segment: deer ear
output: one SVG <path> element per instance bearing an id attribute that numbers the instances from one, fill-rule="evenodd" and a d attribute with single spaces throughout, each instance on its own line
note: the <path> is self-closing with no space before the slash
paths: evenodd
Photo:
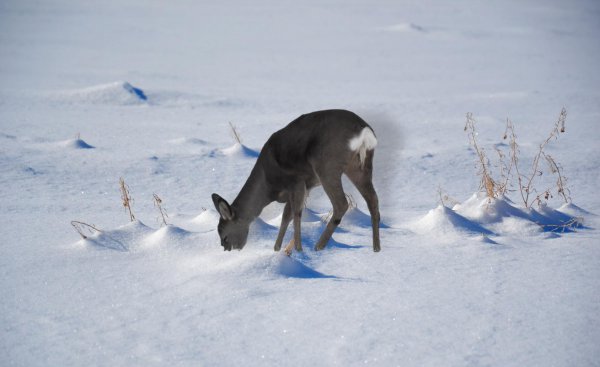
<path id="1" fill-rule="evenodd" d="M 212 195 L 212 199 L 216 209 L 219 213 L 222 219 L 229 220 L 233 219 L 234 215 L 233 211 L 228 203 L 221 197 L 218 194 L 214 193 Z"/>

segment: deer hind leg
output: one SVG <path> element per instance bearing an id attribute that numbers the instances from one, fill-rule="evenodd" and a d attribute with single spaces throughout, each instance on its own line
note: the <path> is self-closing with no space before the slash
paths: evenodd
<path id="1" fill-rule="evenodd" d="M 275 251 L 280 251 L 283 240 L 289 224 L 292 219 L 292 214 L 291 205 L 289 200 L 285 205 L 282 216 L 281 224 L 274 248 Z"/>
<path id="2" fill-rule="evenodd" d="M 345 172 L 349 179 L 356 187 L 366 202 L 371 216 L 373 239 L 373 250 L 378 253 L 380 249 L 379 226 L 380 218 L 378 196 L 373 186 L 372 181 L 373 159 L 374 151 L 372 150 L 367 152 L 367 154 L 364 167 L 357 163 L 350 166 Z"/>
<path id="3" fill-rule="evenodd" d="M 348 202 L 345 193 L 344 194 L 341 178 L 341 172 L 338 174 L 330 174 L 326 177 L 321 177 L 321 182 L 324 190 L 331 202 L 333 207 L 333 214 L 326 227 L 315 246 L 315 250 L 318 251 L 324 249 L 336 228 L 340 223 L 343 216 L 346 212 L 348 208 Z"/>

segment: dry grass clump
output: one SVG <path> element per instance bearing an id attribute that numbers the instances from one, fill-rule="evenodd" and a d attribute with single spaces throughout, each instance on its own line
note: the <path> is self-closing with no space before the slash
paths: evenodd
<path id="1" fill-rule="evenodd" d="M 495 180 L 492 176 L 492 167 L 487 157 L 484 149 L 479 146 L 476 139 L 477 135 L 475 127 L 475 121 L 471 113 L 467 113 L 465 128 L 468 134 L 470 143 L 477 155 L 478 174 L 481 178 L 480 189 L 484 190 L 489 198 L 497 198 L 506 194 L 514 184 L 521 197 L 524 206 L 528 208 L 535 203 L 541 204 L 546 202 L 556 194 L 560 196 L 566 203 L 570 202 L 570 192 L 567 186 L 567 180 L 562 171 L 562 167 L 553 157 L 546 153 L 545 149 L 550 142 L 557 140 L 560 134 L 565 132 L 565 124 L 567 112 L 563 107 L 560 114 L 547 138 L 541 142 L 526 174 L 520 165 L 520 151 L 513 123 L 507 119 L 503 140 L 508 140 L 508 152 L 504 151 L 497 146 L 495 147 L 498 157 L 499 176 Z M 546 174 L 556 175 L 556 180 L 553 186 L 543 189 L 539 189 L 541 178 Z M 542 161 L 547 161 L 547 170 L 542 167 Z"/>
<path id="2" fill-rule="evenodd" d="M 101 232 L 101 230 L 90 224 L 78 221 L 71 221 L 71 224 L 73 227 L 79 234 L 82 238 L 83 239 L 87 239 L 89 235 L 93 235 L 97 233 Z M 85 234 L 87 233 L 88 235 Z"/>
<path id="3" fill-rule="evenodd" d="M 347 211 L 349 211 L 355 208 L 357 208 L 357 204 L 355 199 L 354 199 L 352 195 L 348 194 L 345 194 L 348 203 L 348 207 Z M 330 221 L 333 215 L 333 209 L 330 209 L 328 213 L 324 215 L 321 216 L 321 221 L 326 224 Z"/>
<path id="4" fill-rule="evenodd" d="M 470 111 L 466 116 L 466 122 L 464 130 L 468 132 L 470 143 L 475 150 L 478 158 L 478 165 L 479 169 L 478 174 L 481 178 L 480 188 L 484 188 L 488 197 L 493 198 L 497 197 L 499 195 L 496 191 L 496 184 L 491 175 L 490 164 L 484 149 L 479 147 L 476 139 L 477 133 L 475 127 L 475 121 Z"/>
<path id="5" fill-rule="evenodd" d="M 440 184 L 440 186 L 438 186 L 438 194 L 440 202 L 441 205 L 447 207 L 451 208 L 455 205 L 460 203 L 459 201 L 452 197 L 445 191 L 443 189 Z"/>
<path id="6" fill-rule="evenodd" d="M 230 122 L 229 121 L 229 125 L 231 132 L 232 136 L 237 143 L 241 145 L 242 143 L 241 134 L 240 136 L 239 132 L 235 126 Z"/>
<path id="7" fill-rule="evenodd" d="M 129 187 L 125 182 L 122 176 L 119 180 L 119 185 L 121 197 L 121 203 L 123 207 L 125 207 L 129 215 L 130 221 L 135 221 L 136 219 L 132 209 L 132 205 L 134 201 L 130 193 Z M 73 227 L 83 239 L 87 239 L 88 237 L 96 234 L 102 232 L 102 231 L 93 225 L 79 221 L 70 221 Z M 158 209 L 160 215 L 159 220 L 162 220 L 161 225 L 168 225 L 167 221 L 168 215 L 163 205 L 163 200 L 154 192 L 153 197 L 154 206 Z M 201 209 L 204 211 L 207 209 L 203 208 Z"/>
<path id="8" fill-rule="evenodd" d="M 131 196 L 129 191 L 129 187 L 125 182 L 122 176 L 119 180 L 119 182 L 121 194 L 122 205 L 127 209 L 130 217 L 130 221 L 135 221 L 135 217 L 132 211 L 132 208 L 133 200 Z"/>
<path id="9" fill-rule="evenodd" d="M 166 227 L 167 223 L 166 218 L 168 218 L 167 212 L 166 211 L 163 207 L 162 205 L 163 201 L 155 192 L 153 195 L 154 203 L 154 205 L 158 210 L 160 214 L 162 220 L 162 224 L 160 225 L 164 224 Z"/>

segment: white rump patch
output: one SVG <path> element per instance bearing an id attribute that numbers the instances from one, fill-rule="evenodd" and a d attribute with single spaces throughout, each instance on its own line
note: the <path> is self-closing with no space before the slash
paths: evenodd
<path id="1" fill-rule="evenodd" d="M 377 145 L 377 140 L 373 132 L 369 127 L 364 127 L 360 134 L 353 138 L 349 142 L 349 148 L 353 151 L 358 151 L 361 167 L 364 166 L 367 150 L 373 150 Z"/>

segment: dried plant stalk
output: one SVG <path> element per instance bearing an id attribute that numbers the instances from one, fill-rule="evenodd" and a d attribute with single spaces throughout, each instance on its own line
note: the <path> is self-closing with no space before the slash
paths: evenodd
<path id="1" fill-rule="evenodd" d="M 543 175 L 543 173 L 539 167 L 541 158 L 547 156 L 544 151 L 545 148 L 550 141 L 558 138 L 559 134 L 565 132 L 565 124 L 567 113 L 566 109 L 563 107 L 557 120 L 552 130 L 547 138 L 539 145 L 537 155 L 533 158 L 531 173 L 527 176 L 522 176 L 518 170 L 518 165 L 515 157 L 515 166 L 517 170 L 519 179 L 518 178 L 520 192 L 525 206 L 529 207 L 535 202 L 539 202 L 543 196 L 546 200 L 551 196 L 549 188 L 540 194 L 536 195 L 531 201 L 530 199 L 532 194 L 537 192 L 533 184 L 535 178 Z M 560 169 L 551 157 L 552 162 L 550 170 L 558 172 L 559 176 L 558 189 L 565 192 L 564 184 L 566 181 L 560 173 Z M 567 201 L 566 194 L 563 196 Z"/>
<path id="2" fill-rule="evenodd" d="M 348 210 L 350 210 L 356 208 L 357 208 L 357 203 L 355 199 L 354 199 L 352 195 L 348 194 L 346 194 L 346 196 L 348 203 Z"/>
<path id="3" fill-rule="evenodd" d="M 554 232 L 558 232 L 563 233 L 569 231 L 575 231 L 583 225 L 584 221 L 583 217 L 574 217 L 567 221 L 560 224 L 547 224 L 535 223 L 539 226 L 545 231 Z"/>
<path id="4" fill-rule="evenodd" d="M 73 227 L 83 239 L 87 239 L 89 237 L 84 233 L 88 233 L 91 235 L 101 232 L 101 230 L 90 224 L 78 221 L 71 221 L 71 224 Z"/>
<path id="5" fill-rule="evenodd" d="M 125 182 L 122 176 L 119 180 L 121 195 L 122 204 L 128 211 L 130 217 L 130 221 L 135 221 L 135 217 L 132 211 L 132 207 L 133 199 L 132 199 L 129 191 L 129 187 Z"/>
<path id="6" fill-rule="evenodd" d="M 495 198 L 496 196 L 495 188 L 496 184 L 490 175 L 489 162 L 485 154 L 485 152 L 477 143 L 476 137 L 477 133 L 475 127 L 475 121 L 471 113 L 467 113 L 466 118 L 466 123 L 463 131 L 468 131 L 470 143 L 473 147 L 478 157 L 479 172 L 478 172 L 481 177 L 481 186 L 485 191 L 489 198 Z"/>
<path id="7" fill-rule="evenodd" d="M 229 123 L 229 124 L 231 131 L 233 137 L 238 144 L 242 144 L 241 136 L 240 135 L 236 127 L 230 122 Z"/>
<path id="8" fill-rule="evenodd" d="M 162 219 L 162 224 L 167 225 L 166 217 L 167 219 L 168 217 L 166 210 L 162 207 L 163 200 L 155 193 L 153 194 L 154 204 L 155 206 L 158 210 L 160 214 Z"/>
<path id="9" fill-rule="evenodd" d="M 558 194 L 562 196 L 565 203 L 569 203 L 571 200 L 570 195 L 570 191 L 567 186 L 567 178 L 561 173 L 562 167 L 549 155 L 544 153 L 544 157 L 545 157 L 550 167 L 551 172 L 557 175 L 557 182 L 556 180 L 557 190 Z"/>
<path id="10" fill-rule="evenodd" d="M 509 139 L 509 161 L 508 176 L 513 169 L 515 170 L 519 188 L 523 187 L 522 186 L 522 180 L 520 172 L 518 167 L 519 153 L 520 153 L 516 135 L 512 121 L 509 119 L 507 119 L 506 128 L 503 139 Z M 522 190 L 519 190 L 522 196 L 523 198 L 523 194 Z"/>
<path id="11" fill-rule="evenodd" d="M 439 197 L 440 203 L 443 206 L 450 208 L 459 203 L 460 202 L 449 195 L 449 194 L 442 189 L 441 185 L 439 185 L 437 191 Z"/>
<path id="12" fill-rule="evenodd" d="M 504 152 L 499 148 L 495 146 L 495 149 L 498 155 L 498 159 L 500 172 L 501 180 L 496 182 L 496 193 L 498 196 L 505 195 L 509 188 L 511 171 L 512 169 L 512 164 L 506 164 L 506 156 Z"/>

